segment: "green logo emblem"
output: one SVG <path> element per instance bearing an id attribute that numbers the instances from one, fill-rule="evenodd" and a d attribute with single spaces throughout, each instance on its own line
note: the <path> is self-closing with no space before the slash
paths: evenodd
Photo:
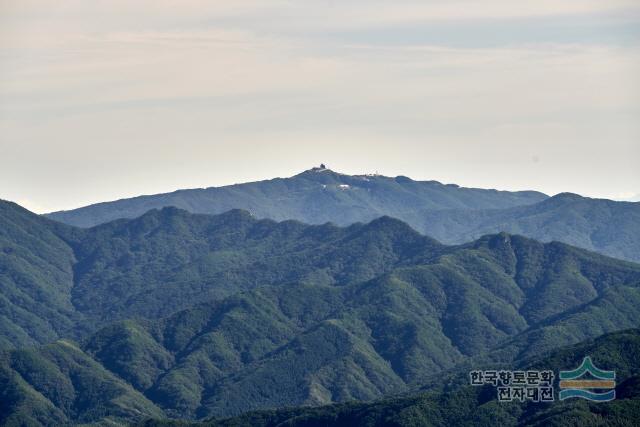
<path id="1" fill-rule="evenodd" d="M 582 398 L 588 400 L 599 402 L 605 402 L 615 399 L 615 372 L 602 370 L 595 367 L 590 357 L 585 357 L 581 365 L 573 371 L 560 371 L 560 388 L 559 399 L 563 400 L 571 398 Z M 580 379 L 588 374 L 591 378 L 587 379 Z"/>

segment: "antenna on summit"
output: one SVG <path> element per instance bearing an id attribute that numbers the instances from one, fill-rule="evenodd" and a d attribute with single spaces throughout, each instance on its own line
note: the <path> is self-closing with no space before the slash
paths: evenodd
<path id="1" fill-rule="evenodd" d="M 311 171 L 318 172 L 324 172 L 329 170 L 324 163 L 319 164 L 321 165 L 312 168 Z"/>

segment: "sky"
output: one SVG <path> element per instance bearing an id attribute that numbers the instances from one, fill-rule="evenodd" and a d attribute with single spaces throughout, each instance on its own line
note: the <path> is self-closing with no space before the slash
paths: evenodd
<path id="1" fill-rule="evenodd" d="M 416 1 L 342 0 L 338 1 L 64 0 L 51 1 L 0 0 L 0 197 L 42 213 L 132 196 L 290 176 L 322 163 L 337 171 L 350 174 L 376 173 L 476 187 L 512 190 L 536 189 L 551 195 L 567 191 L 587 196 L 640 201 L 640 3 L 636 0 L 430 0 Z"/>

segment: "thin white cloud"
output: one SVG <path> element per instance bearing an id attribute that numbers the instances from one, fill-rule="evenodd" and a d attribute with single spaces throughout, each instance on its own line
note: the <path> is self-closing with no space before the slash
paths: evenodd
<path id="1" fill-rule="evenodd" d="M 54 3 L 44 0 L 4 0 L 1 6 L 0 22 L 7 30 L 19 30 L 28 28 L 45 32 L 52 29 L 64 29 L 70 26 L 90 32 L 116 31 L 133 27 L 143 30 L 187 28 L 208 23 L 280 30 L 359 29 L 370 27 L 394 26 L 416 22 L 486 20 L 617 13 L 627 17 L 632 13 L 637 19 L 640 8 L 636 0 L 535 0 L 434 0 L 405 0 L 399 1 L 377 0 L 313 1 L 297 2 L 282 0 L 261 1 L 241 0 L 230 2 L 214 2 L 202 0 L 140 0 L 134 1 L 112 0 L 97 0 L 88 2 L 81 0 L 61 0 Z"/>
<path id="2" fill-rule="evenodd" d="M 627 19 L 637 2 L 613 1 L 361 2 L 232 2 L 42 2 L 5 0 L 0 7 L 0 140 L 2 147 L 0 197 L 39 200 L 46 211 L 87 202 L 138 193 L 262 178 L 307 166 L 322 154 L 344 171 L 365 172 L 384 163 L 388 172 L 479 186 L 523 188 L 603 194 L 636 191 L 640 178 L 631 163 L 638 155 L 640 96 L 640 53 L 637 44 L 614 44 L 588 42 L 506 43 L 490 47 L 452 47 L 444 43 L 358 41 L 347 38 L 317 38 L 317 32 L 410 24 L 416 22 L 451 20 L 463 31 L 469 20 L 599 14 Z M 228 168 L 239 157 L 251 170 Z M 270 173 L 262 163 L 265 158 L 278 173 Z M 70 188 L 65 199 L 56 188 Z M 486 171 L 468 165 L 487 165 Z"/>
<path id="3" fill-rule="evenodd" d="M 524 18 L 620 12 L 638 12 L 638 3 L 632 0 L 617 0 L 604 2 L 599 0 L 570 0 L 566 1 L 548 0 L 529 1 L 525 0 L 490 0 L 486 1 L 468 0 L 452 0 L 447 1 L 373 1 L 341 2 L 330 8 L 315 8 L 315 16 L 319 18 L 316 22 L 307 16 L 304 25 L 314 24 L 334 28 L 340 26 L 351 29 L 361 27 L 398 25 L 407 23 L 443 21 L 495 20 L 517 18 Z M 309 5 L 299 4 L 300 12 L 297 16 L 305 16 L 302 10 Z"/>

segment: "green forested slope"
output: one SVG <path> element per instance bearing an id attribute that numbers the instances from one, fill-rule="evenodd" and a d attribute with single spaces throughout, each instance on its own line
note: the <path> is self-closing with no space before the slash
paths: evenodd
<path id="1" fill-rule="evenodd" d="M 97 420 L 107 417 L 135 419 L 134 413 L 193 418 L 232 415 L 255 409 L 374 399 L 433 383 L 433 376 L 474 360 L 507 364 L 609 332 L 640 325 L 640 266 L 555 242 L 545 244 L 523 237 L 500 233 L 458 246 L 445 246 L 414 231 L 403 222 L 387 217 L 343 228 L 331 225 L 309 226 L 293 221 L 258 220 L 239 210 L 216 216 L 196 215 L 173 208 L 152 211 L 134 220 L 121 220 L 85 230 L 59 225 L 7 203 L 2 251 L 11 255 L 0 264 L 7 295 L 21 295 L 8 300 L 7 327 L 0 328 L 6 347 L 19 347 L 69 336 L 81 343 L 76 348 L 55 343 L 55 357 L 48 346 L 28 350 L 35 367 L 21 372 L 15 361 L 20 351 L 7 352 L 1 366 L 10 403 L 4 416 L 47 417 L 57 420 Z M 71 403 L 73 396 L 58 400 L 59 391 L 47 389 L 49 383 L 75 384 L 73 390 L 93 389 L 99 381 L 116 389 L 105 402 L 99 394 L 85 405 Z M 43 329 L 12 315 L 22 308 L 48 326 Z M 14 325 L 19 325 L 25 337 L 21 343 L 14 340 Z M 34 377 L 25 375 L 39 366 L 45 371 Z"/>
<path id="2" fill-rule="evenodd" d="M 638 325 L 640 307 L 632 297 L 637 294 L 640 277 L 636 266 L 556 243 L 546 245 L 520 237 L 500 234 L 454 249 L 432 261 L 418 266 L 403 266 L 368 282 L 339 286 L 289 284 L 281 287 L 266 287 L 179 313 L 151 326 L 123 324 L 121 329 L 137 328 L 137 333 L 126 333 L 114 326 L 92 338 L 88 351 L 116 373 L 139 385 L 173 416 L 200 416 L 240 413 L 253 408 L 325 403 L 333 401 L 369 399 L 417 386 L 436 374 L 472 357 L 509 361 L 540 353 L 604 333 Z M 135 348 L 142 343 L 164 358 L 148 362 L 148 351 L 121 351 L 119 346 Z M 113 354 L 139 355 L 123 362 L 114 361 Z M 142 372 L 154 372 L 152 378 L 138 379 Z M 133 372 L 126 367 L 137 366 Z"/>
<path id="3" fill-rule="evenodd" d="M 208 299 L 217 298 L 258 286 L 294 282 L 326 284 L 345 284 L 368 280 L 412 259 L 428 259 L 444 248 L 432 239 L 422 236 L 400 221 L 384 217 L 365 225 L 357 224 L 344 229 L 331 225 L 311 226 L 292 221 L 277 223 L 270 220 L 256 220 L 245 211 L 235 210 L 217 216 L 195 215 L 173 208 L 165 208 L 160 211 L 154 210 L 134 220 L 118 221 L 87 230 L 74 248 L 79 261 L 75 268 L 75 283 L 72 294 L 74 304 L 82 311 L 103 318 L 111 319 L 135 316 L 159 317 Z"/>
<path id="4" fill-rule="evenodd" d="M 28 211 L 13 203 L 0 201 L 0 348 L 17 347 L 49 342 L 60 336 L 77 336 L 77 332 L 84 330 L 81 316 L 75 309 L 71 301 L 71 292 L 74 285 L 73 278 L 73 267 L 76 260 L 72 249 L 61 236 L 72 234 L 73 229 L 43 218 Z"/>
<path id="5" fill-rule="evenodd" d="M 38 425 L 56 425 L 91 422 L 105 418 L 122 421 L 164 416 L 162 411 L 128 384 L 105 369 L 72 343 L 65 340 L 36 349 L 4 351 L 0 355 L 0 424 L 11 426 Z"/>
<path id="6" fill-rule="evenodd" d="M 434 375 L 476 358 L 484 364 L 492 360 L 504 364 L 611 330 L 616 330 L 640 319 L 639 307 L 629 300 L 629 311 L 621 320 L 612 315 L 605 323 L 590 314 L 591 306 L 618 292 L 618 288 L 636 289 L 638 277 L 634 266 L 559 244 L 547 245 L 503 234 L 486 238 L 448 253 L 425 265 L 400 267 L 374 280 L 342 286 L 303 284 L 264 287 L 192 308 L 156 322 L 126 321 L 104 328 L 84 342 L 82 351 L 118 378 L 123 379 L 171 417 L 200 417 L 236 414 L 252 409 L 299 405 L 314 405 L 353 399 L 368 400 L 411 389 L 433 380 Z M 563 305 L 546 306 L 538 312 L 527 306 L 543 304 L 557 298 L 558 286 L 577 291 Z M 579 330 L 565 327 L 566 319 L 580 319 Z M 531 264 L 520 262 L 515 254 L 526 254 Z M 539 288 L 534 294 L 525 284 L 535 284 Z"/>
<path id="7" fill-rule="evenodd" d="M 640 416 L 640 330 L 634 329 L 607 335 L 576 345 L 556 350 L 546 357 L 536 358 L 514 365 L 521 369 L 550 369 L 556 372 L 578 366 L 585 356 L 591 356 L 597 366 L 616 371 L 617 388 L 617 400 L 606 403 L 593 403 L 575 399 L 550 403 L 500 403 L 496 401 L 496 391 L 491 387 L 458 386 L 445 391 L 428 392 L 407 397 L 377 401 L 373 403 L 351 403 L 313 408 L 284 409 L 272 411 L 253 412 L 234 418 L 211 421 L 194 425 L 216 427 L 252 426 L 257 427 L 285 426 L 298 427 L 351 426 L 355 427 L 394 426 L 450 426 L 454 425 L 477 426 L 614 426 L 635 426 Z M 188 425 L 167 421 L 149 421 L 142 424 L 148 427 L 176 425 Z"/>
<path id="8" fill-rule="evenodd" d="M 195 215 L 173 208 L 152 211 L 137 219 L 116 221 L 87 230 L 73 228 L 39 217 L 9 202 L 0 202 L 2 210 L 0 233 L 0 285 L 3 290 L 0 301 L 0 344 L 4 348 L 50 342 L 58 337 L 80 337 L 111 321 L 134 317 L 160 318 L 203 301 L 216 299 L 258 286 L 290 283 L 346 284 L 368 280 L 412 259 L 429 259 L 445 248 L 432 239 L 422 236 L 400 221 L 385 217 L 365 225 L 359 224 L 343 229 L 332 225 L 310 226 L 292 221 L 279 223 L 269 220 L 256 220 L 244 211 L 235 210 L 217 216 Z"/>

